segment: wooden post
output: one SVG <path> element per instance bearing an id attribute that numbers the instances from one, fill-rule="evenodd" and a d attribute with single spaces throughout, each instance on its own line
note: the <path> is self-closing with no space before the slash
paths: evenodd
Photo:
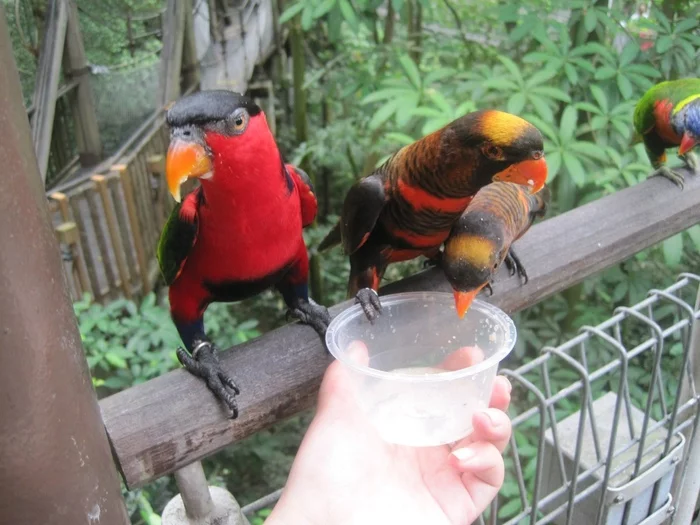
<path id="1" fill-rule="evenodd" d="M 150 282 L 148 276 L 148 263 L 146 257 L 142 234 L 135 202 L 134 201 L 134 192 L 130 174 L 126 165 L 114 165 L 111 169 L 119 175 L 122 184 L 127 211 L 129 217 L 130 229 L 134 242 L 142 284 L 142 292 L 145 296 L 150 290 Z"/>
<path id="2" fill-rule="evenodd" d="M 74 246 L 79 237 L 79 233 L 77 229 L 77 225 L 74 222 L 71 221 L 67 222 L 63 222 L 55 228 L 56 235 L 60 244 L 67 246 L 71 257 L 71 263 L 75 262 L 75 251 Z M 78 274 L 77 265 L 72 264 L 71 269 L 72 279 L 75 284 L 74 289 L 74 298 L 78 299 L 81 297 L 85 290 Z"/>
<path id="3" fill-rule="evenodd" d="M 103 205 L 104 213 L 111 241 L 112 249 L 114 253 L 117 266 L 123 291 L 125 295 L 129 300 L 132 296 L 129 274 L 125 259 L 124 248 L 121 241 L 119 229 L 114 210 L 111 203 L 105 177 L 101 175 L 96 175 L 90 178 L 95 183 Z M 106 266 L 109 261 L 105 261 Z"/>
<path id="4" fill-rule="evenodd" d="M 65 194 L 58 192 L 51 194 L 50 198 L 58 203 L 60 213 L 64 223 L 71 223 L 76 225 L 76 234 L 73 242 L 71 248 L 73 256 L 73 260 L 78 272 L 78 277 L 82 294 L 86 291 L 91 292 L 91 288 L 90 281 L 84 259 L 82 255 L 82 248 L 80 242 L 80 236 L 76 222 L 71 220 L 69 202 L 68 198 Z M 69 242 L 67 238 L 65 242 Z"/>
<path id="5" fill-rule="evenodd" d="M 43 38 L 37 71 L 33 102 L 35 110 L 31 119 L 32 128 L 31 132 L 42 182 L 46 180 L 58 89 L 60 78 L 61 63 L 66 37 L 68 14 L 68 0 L 50 0 L 48 5 L 46 27 Z"/>
<path id="6" fill-rule="evenodd" d="M 4 125 L 0 153 L 3 164 L 3 190 L 0 194 L 0 208 L 4 211 L 0 225 L 0 243 L 9 249 L 0 251 L 0 273 L 3 277 L 0 305 L 3 327 L 0 333 L 1 362 L 0 371 L 0 469 L 3 487 L 0 493 L 0 522 L 10 524 L 56 524 L 127 525 L 129 521 L 121 494 L 119 479 L 91 380 L 72 305 L 67 292 L 62 263 L 47 206 L 44 188 L 33 147 L 4 11 L 4 4 L 0 3 L 0 120 Z"/>
<path id="7" fill-rule="evenodd" d="M 182 61 L 185 21 L 185 9 L 191 3 L 178 0 L 168 0 L 164 17 L 163 40 L 160 63 L 160 104 L 164 105 L 177 99 L 180 95 L 180 77 Z"/>
<path id="8" fill-rule="evenodd" d="M 166 187 L 164 183 L 165 159 L 162 154 L 158 154 L 154 155 L 150 155 L 147 159 L 147 164 L 148 170 L 151 175 L 152 179 L 157 185 L 157 191 L 155 201 L 156 216 L 160 227 L 162 227 L 167 219 L 167 213 L 165 209 L 165 200 L 167 197 Z"/>
<path id="9" fill-rule="evenodd" d="M 184 0 L 183 2 L 185 23 L 184 24 L 183 46 L 182 57 L 182 69 L 181 92 L 185 92 L 190 87 L 200 82 L 200 75 L 199 66 L 197 58 L 196 45 L 194 31 L 194 24 L 191 0 Z"/>
<path id="10" fill-rule="evenodd" d="M 103 151 L 99 131 L 95 105 L 81 31 L 80 31 L 77 7 L 74 1 L 68 1 L 67 29 L 64 58 L 64 73 L 67 78 L 78 79 L 77 88 L 71 92 L 69 99 L 72 107 L 76 130 L 76 139 L 81 166 L 91 166 L 97 164 L 102 158 Z"/>
<path id="11" fill-rule="evenodd" d="M 220 32 L 219 19 L 217 9 L 216 0 L 207 0 L 209 16 L 210 35 L 212 40 L 212 44 L 215 44 L 221 41 L 223 37 L 221 31 Z"/>

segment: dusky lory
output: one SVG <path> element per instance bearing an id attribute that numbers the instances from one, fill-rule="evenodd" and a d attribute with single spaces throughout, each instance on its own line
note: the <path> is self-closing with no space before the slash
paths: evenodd
<path id="1" fill-rule="evenodd" d="M 671 81 L 661 82 L 648 90 L 636 105 L 634 116 L 634 125 L 636 133 L 642 137 L 648 157 L 656 171 L 652 174 L 667 177 L 683 189 L 684 177 L 667 166 L 665 149 L 679 147 L 678 152 L 688 167 L 697 175 L 700 170 L 700 165 L 696 156 L 692 151 L 700 139 L 700 78 L 688 78 Z"/>
<path id="2" fill-rule="evenodd" d="M 320 251 L 340 242 L 351 262 L 347 297 L 355 296 L 369 319 L 374 320 L 382 311 L 377 292 L 382 276 L 390 263 L 408 260 L 423 255 L 429 258 L 436 257 L 451 228 L 479 189 L 494 181 L 510 181 L 522 184 L 537 192 L 545 183 L 547 171 L 543 150 L 543 139 L 539 130 L 521 117 L 495 110 L 484 110 L 466 114 L 442 128 L 399 150 L 375 171 L 352 186 L 345 198 L 339 223 L 320 244 Z"/>
<path id="3" fill-rule="evenodd" d="M 533 195 L 526 186 L 508 182 L 495 182 L 480 189 L 462 215 L 454 225 L 445 244 L 441 265 L 445 275 L 453 288 L 457 313 L 461 319 L 481 289 L 489 286 L 504 260 L 512 275 L 516 272 L 527 281 L 527 274 L 523 265 L 511 247 L 512 243 L 524 235 L 536 218 L 544 216 L 551 200 L 549 187 L 545 185 L 542 190 Z"/>
<path id="4" fill-rule="evenodd" d="M 179 100 L 167 112 L 167 122 L 170 128 L 170 142 L 166 160 L 166 177 L 169 190 L 178 204 L 172 212 L 162 232 L 157 251 L 158 261 L 169 290 L 171 316 L 187 351 L 178 347 L 177 356 L 187 370 L 205 380 L 209 388 L 231 411 L 233 419 L 238 415 L 236 396 L 239 390 L 232 378 L 221 369 L 215 344 L 206 336 L 203 317 L 209 303 L 239 301 L 273 287 L 279 291 L 293 315 L 323 334 L 331 318 L 327 309 L 311 301 L 308 296 L 308 257 L 301 230 L 313 221 L 318 208 L 309 177 L 301 170 L 285 163 L 269 128 L 263 111 L 249 98 L 230 91 L 213 90 L 194 93 Z M 180 202 L 180 185 L 190 177 L 199 177 L 200 185 Z"/>

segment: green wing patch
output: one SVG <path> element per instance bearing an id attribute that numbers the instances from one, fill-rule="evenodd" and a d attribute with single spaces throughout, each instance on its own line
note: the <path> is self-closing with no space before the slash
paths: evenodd
<path id="1" fill-rule="evenodd" d="M 198 231 L 198 219 L 195 213 L 191 221 L 183 219 L 181 215 L 181 209 L 188 204 L 186 199 L 173 209 L 162 231 L 157 248 L 157 258 L 161 272 L 167 285 L 171 285 L 179 275 L 190 252 L 196 240 Z"/>

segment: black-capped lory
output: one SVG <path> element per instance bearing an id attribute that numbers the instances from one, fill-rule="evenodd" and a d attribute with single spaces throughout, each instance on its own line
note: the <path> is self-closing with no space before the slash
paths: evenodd
<path id="1" fill-rule="evenodd" d="M 453 227 L 445 244 L 441 265 L 445 275 L 453 288 L 457 313 L 462 318 L 481 289 L 489 286 L 504 260 L 512 275 L 517 272 L 527 283 L 527 274 L 523 265 L 511 247 L 512 243 L 524 235 L 536 218 L 544 216 L 551 198 L 549 187 L 545 185 L 542 190 L 534 194 L 525 186 L 508 182 L 495 182 L 484 187 L 477 193 L 470 204 Z"/>
<path id="2" fill-rule="evenodd" d="M 683 176 L 666 166 L 666 149 L 675 147 L 687 166 L 697 175 L 700 171 L 700 164 L 697 157 L 692 150 L 700 140 L 700 78 L 687 78 L 671 81 L 661 82 L 648 90 L 636 105 L 634 116 L 634 125 L 636 133 L 642 137 L 648 157 L 656 171 L 652 174 L 666 177 L 682 188 L 684 183 Z"/>
<path id="3" fill-rule="evenodd" d="M 232 378 L 221 369 L 216 348 L 206 335 L 203 318 L 209 303 L 239 301 L 273 287 L 279 291 L 292 314 L 322 334 L 331 320 L 327 309 L 311 301 L 308 296 L 308 256 L 301 229 L 313 222 L 318 206 L 308 176 L 301 170 L 284 162 L 262 111 L 251 99 L 231 91 L 215 90 L 198 92 L 180 99 L 168 110 L 167 119 L 171 135 L 166 160 L 166 176 L 169 189 L 178 204 L 171 214 L 162 232 L 157 252 L 160 269 L 169 288 L 170 313 L 188 353 L 179 347 L 176 355 L 187 370 L 205 380 L 210 390 L 228 406 L 234 418 L 238 415 L 236 396 L 239 390 Z M 199 177 L 200 185 L 180 202 L 180 185 L 190 177 Z"/>
<path id="4" fill-rule="evenodd" d="M 339 223 L 319 246 L 321 250 L 341 242 L 350 259 L 351 266 L 348 287 L 348 297 L 355 296 L 369 319 L 373 320 L 382 312 L 377 292 L 382 276 L 390 263 L 408 260 L 423 255 L 429 258 L 436 257 L 451 228 L 479 189 L 495 181 L 509 181 L 521 184 L 535 192 L 542 188 L 548 175 L 543 150 L 543 137 L 538 129 L 521 117 L 495 110 L 484 110 L 466 114 L 442 128 L 399 150 L 371 174 L 352 186 L 345 198 Z"/>

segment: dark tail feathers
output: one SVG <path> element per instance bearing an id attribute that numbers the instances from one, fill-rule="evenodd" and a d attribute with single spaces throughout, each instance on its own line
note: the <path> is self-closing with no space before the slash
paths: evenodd
<path id="1" fill-rule="evenodd" d="M 329 248 L 341 243 L 342 237 L 341 239 L 340 225 L 338 222 L 329 232 L 326 237 L 322 240 L 317 249 L 320 252 L 324 251 Z"/>

